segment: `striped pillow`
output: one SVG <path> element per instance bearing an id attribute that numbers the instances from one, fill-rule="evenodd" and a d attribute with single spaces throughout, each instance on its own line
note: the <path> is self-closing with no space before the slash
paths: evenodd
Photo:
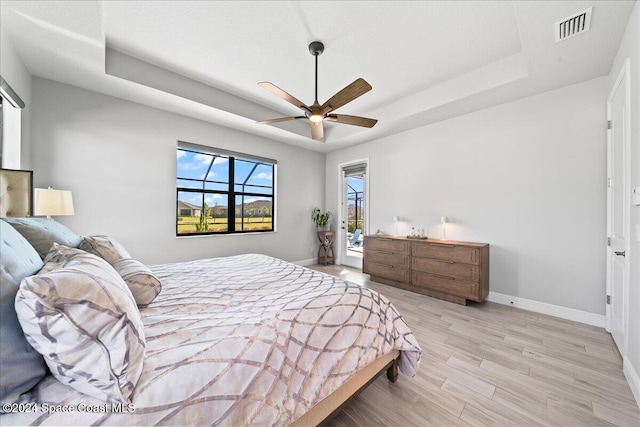
<path id="1" fill-rule="evenodd" d="M 131 257 L 127 250 L 119 243 L 114 239 L 110 237 L 102 235 L 97 235 L 95 236 L 85 236 L 79 244 L 79 248 L 102 258 L 112 265 L 116 262 L 122 259 L 130 259 Z"/>
<path id="2" fill-rule="evenodd" d="M 44 273 L 23 279 L 15 301 L 16 312 L 28 342 L 43 356 L 52 373 L 57 379 L 81 392 L 108 402 L 119 403 L 129 403 L 130 396 L 141 375 L 146 344 L 141 317 L 132 294 L 118 273 L 104 260 L 94 255 L 60 245 L 55 245 L 47 257 L 48 262 L 43 269 Z"/>
<path id="3" fill-rule="evenodd" d="M 138 305 L 141 306 L 147 305 L 153 301 L 161 291 L 161 283 L 148 267 L 136 260 L 132 259 L 126 249 L 114 239 L 110 237 L 101 235 L 94 236 L 85 236 L 80 244 L 79 248 L 102 258 L 110 264 L 122 277 L 132 293 Z"/>
<path id="4" fill-rule="evenodd" d="M 161 283 L 156 276 L 152 274 L 151 270 L 146 266 L 140 262 L 134 259 L 122 259 L 111 265 L 124 280 L 132 294 L 138 306 L 144 306 L 149 304 L 158 296 L 161 291 Z"/>

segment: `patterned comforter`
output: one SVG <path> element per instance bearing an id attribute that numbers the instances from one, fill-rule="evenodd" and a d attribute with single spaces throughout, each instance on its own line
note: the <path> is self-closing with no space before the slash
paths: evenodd
<path id="1" fill-rule="evenodd" d="M 263 255 L 252 254 L 155 266 L 151 268 L 162 282 L 162 292 L 154 302 L 141 310 L 147 342 L 143 373 L 133 393 L 131 406 L 112 406 L 75 391 L 49 376 L 40 383 L 31 398 L 31 411 L 1 415 L 0 424 L 118 425 L 285 425 L 297 419 L 367 364 L 394 349 L 401 350 L 400 369 L 405 375 L 415 376 L 421 351 L 415 338 L 399 314 L 386 298 L 374 291 L 328 275 Z"/>

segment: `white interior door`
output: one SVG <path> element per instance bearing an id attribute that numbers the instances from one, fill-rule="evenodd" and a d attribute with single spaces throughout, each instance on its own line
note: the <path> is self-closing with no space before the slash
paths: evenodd
<path id="1" fill-rule="evenodd" d="M 628 286 L 629 272 L 627 259 L 629 230 L 629 135 L 629 110 L 630 102 L 628 74 L 628 60 L 616 82 L 609 98 L 607 106 L 609 125 L 607 146 L 608 144 L 608 219 L 607 278 L 607 328 L 611 333 L 622 355 L 626 354 L 626 343 L 628 316 Z"/>
<path id="2" fill-rule="evenodd" d="M 356 162 L 341 165 L 340 170 L 341 217 L 338 241 L 340 258 L 340 263 L 357 268 L 362 268 L 363 246 L 363 238 L 368 230 L 368 160 L 361 160 Z"/>

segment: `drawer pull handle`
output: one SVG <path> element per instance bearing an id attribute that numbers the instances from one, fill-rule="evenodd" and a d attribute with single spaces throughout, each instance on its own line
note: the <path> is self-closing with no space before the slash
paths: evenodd
<path id="1" fill-rule="evenodd" d="M 429 245 L 434 246 L 447 248 L 451 248 L 455 247 L 453 245 L 441 244 L 432 243 Z"/>
<path id="2" fill-rule="evenodd" d="M 393 268 L 394 266 L 389 264 L 377 263 L 376 263 L 377 265 L 389 268 Z"/>
<path id="3" fill-rule="evenodd" d="M 377 239 L 383 241 L 392 241 L 392 239 L 390 238 L 382 238 L 378 237 Z"/>
<path id="4" fill-rule="evenodd" d="M 430 274 L 433 276 L 444 279 L 451 280 L 455 280 L 455 278 L 453 277 L 447 276 L 436 274 Z"/>
<path id="5" fill-rule="evenodd" d="M 436 259 L 432 259 L 432 261 L 440 263 L 453 264 L 455 264 L 455 262 L 450 260 L 444 260 Z"/>
<path id="6" fill-rule="evenodd" d="M 394 253 L 390 251 L 376 251 L 379 253 L 384 254 L 391 255 Z"/>

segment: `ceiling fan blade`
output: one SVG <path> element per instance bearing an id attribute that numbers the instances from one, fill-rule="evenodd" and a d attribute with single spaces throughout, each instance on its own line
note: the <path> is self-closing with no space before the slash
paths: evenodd
<path id="1" fill-rule="evenodd" d="M 258 124 L 271 124 L 288 121 L 299 119 L 303 119 L 307 117 L 305 116 L 297 116 L 293 117 L 286 117 L 273 119 L 255 122 Z"/>
<path id="2" fill-rule="evenodd" d="M 275 95 L 296 106 L 297 107 L 307 111 L 311 111 L 309 107 L 305 104 L 285 91 L 276 86 L 269 82 L 260 82 L 257 84 Z"/>
<path id="3" fill-rule="evenodd" d="M 338 108 L 352 101 L 372 89 L 372 86 L 363 79 L 359 78 L 341 90 L 328 100 L 321 106 L 320 113 L 325 114 Z"/>
<path id="4" fill-rule="evenodd" d="M 322 139 L 324 135 L 323 130 L 323 126 L 322 121 L 318 122 L 310 122 L 311 124 L 311 131 L 312 139 L 314 140 L 318 140 Z"/>
<path id="5" fill-rule="evenodd" d="M 330 121 L 345 124 L 358 126 L 371 128 L 377 123 L 376 119 L 347 115 L 331 114 L 327 115 L 326 119 Z"/>

